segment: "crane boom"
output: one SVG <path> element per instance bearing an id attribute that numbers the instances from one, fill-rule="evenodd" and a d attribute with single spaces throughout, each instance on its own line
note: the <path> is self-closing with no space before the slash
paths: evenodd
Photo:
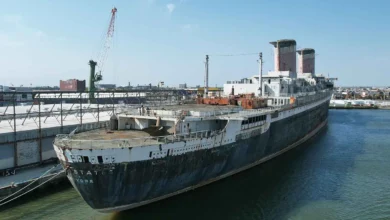
<path id="1" fill-rule="evenodd" d="M 115 27 L 115 23 L 117 8 L 114 7 L 111 11 L 111 17 L 109 25 L 107 32 L 106 38 L 104 44 L 104 46 L 98 58 L 98 71 L 100 74 L 103 70 L 106 59 L 107 59 L 108 51 L 110 49 L 113 36 Z"/>
<path id="2" fill-rule="evenodd" d="M 108 52 L 109 48 L 110 49 L 113 36 L 114 32 L 115 23 L 117 8 L 114 7 L 111 11 L 111 17 L 104 43 L 103 48 L 100 52 L 97 58 L 98 62 L 96 62 L 92 60 L 89 61 L 90 69 L 90 78 L 89 83 L 90 101 L 94 101 L 94 93 L 96 89 L 95 84 L 97 82 L 102 80 L 102 74 L 105 62 L 107 58 Z M 97 72 L 95 72 L 96 67 L 97 65 Z"/>

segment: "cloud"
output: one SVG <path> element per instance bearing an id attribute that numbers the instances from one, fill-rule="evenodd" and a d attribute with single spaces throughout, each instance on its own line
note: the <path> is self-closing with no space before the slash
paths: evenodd
<path id="1" fill-rule="evenodd" d="M 19 15 L 5 15 L 3 16 L 2 17 L 2 21 L 9 24 L 16 25 L 20 25 L 22 23 L 23 17 Z"/>
<path id="2" fill-rule="evenodd" d="M 197 28 L 198 28 L 198 25 L 196 24 L 186 24 L 182 26 L 181 27 L 182 31 L 188 32 L 192 31 Z"/>
<path id="3" fill-rule="evenodd" d="M 18 40 L 13 39 L 13 38 L 6 34 L 1 34 L 0 32 L 0 47 L 20 47 L 24 46 L 25 42 Z"/>
<path id="4" fill-rule="evenodd" d="M 22 15 L 13 14 L 15 15 L 9 14 L 11 15 L 5 15 L 0 18 L 0 22 L 6 24 L 11 32 L 7 33 L 3 32 L 5 35 L 2 36 L 2 40 L 8 42 L 7 45 L 19 45 L 19 46 L 24 44 L 31 40 L 36 39 L 43 39 L 48 37 L 48 35 L 44 32 L 43 31 L 33 27 L 26 25 L 25 20 Z M 14 39 L 19 39 L 17 38 L 24 39 L 23 43 L 13 40 Z M 4 39 L 9 39 L 7 40 Z"/>
<path id="5" fill-rule="evenodd" d="M 54 40 L 61 42 L 63 42 L 67 40 L 65 37 L 58 37 Z"/>
<path id="6" fill-rule="evenodd" d="M 171 4 L 168 4 L 166 5 L 167 9 L 170 14 L 175 10 L 175 4 L 169 3 Z"/>
<path id="7" fill-rule="evenodd" d="M 38 38 L 43 38 L 47 36 L 45 33 L 39 30 L 38 30 L 34 32 L 34 36 L 36 36 Z"/>

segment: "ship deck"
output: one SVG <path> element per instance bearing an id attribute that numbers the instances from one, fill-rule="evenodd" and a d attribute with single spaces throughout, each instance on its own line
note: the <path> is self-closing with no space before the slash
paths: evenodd
<path id="1" fill-rule="evenodd" d="M 197 104 L 184 104 L 182 105 L 171 105 L 159 107 L 153 107 L 150 109 L 155 110 L 171 110 L 175 111 L 179 110 L 188 111 L 198 111 L 203 112 L 216 111 L 233 110 L 240 106 L 232 105 L 217 105 Z"/>
<path id="2" fill-rule="evenodd" d="M 136 130 L 130 130 L 108 131 L 104 129 L 97 129 L 78 133 L 71 136 L 67 136 L 63 138 L 56 138 L 55 143 L 58 147 L 64 146 L 69 147 L 75 149 L 96 149 L 117 148 L 121 148 L 125 147 L 127 148 L 150 145 L 162 144 L 167 143 L 171 143 L 177 141 L 181 141 L 190 140 L 195 138 L 204 137 L 212 135 L 212 131 L 198 131 L 185 134 L 157 136 L 153 136 L 148 133 L 144 131 Z"/>
<path id="3" fill-rule="evenodd" d="M 146 132 L 139 130 L 123 130 L 109 131 L 105 129 L 95 129 L 97 130 L 92 130 L 78 133 L 73 136 L 72 137 L 73 140 L 106 140 L 127 139 L 134 139 L 139 138 L 150 137 L 150 134 Z"/>
<path id="4" fill-rule="evenodd" d="M 141 115 L 138 109 L 127 109 L 122 111 L 118 116 L 131 117 L 137 117 L 144 118 L 160 116 L 166 120 L 170 119 L 174 119 L 183 114 L 187 116 L 196 117 L 212 117 L 229 114 L 238 113 L 242 109 L 240 106 L 232 105 L 218 105 L 196 104 L 185 104 L 181 105 L 171 105 L 155 107 L 148 107 L 149 109 L 144 108 L 145 112 Z"/>
<path id="5" fill-rule="evenodd" d="M 132 147 L 150 145 L 158 144 L 161 140 L 157 137 L 153 137 L 148 133 L 144 131 L 136 130 L 123 130 L 109 131 L 103 128 L 104 129 L 99 129 L 81 132 L 77 133 L 72 136 L 67 136 L 67 138 L 60 138 L 55 140 L 55 144 L 58 146 L 67 146 L 76 149 L 103 149 L 107 148 L 128 147 Z"/>

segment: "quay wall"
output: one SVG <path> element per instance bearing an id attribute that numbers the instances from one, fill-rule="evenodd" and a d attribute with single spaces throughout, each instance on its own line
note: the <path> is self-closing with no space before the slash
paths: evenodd
<path id="1" fill-rule="evenodd" d="M 65 134 L 69 133 L 78 127 L 81 130 L 89 130 L 108 127 L 108 117 L 106 120 L 98 122 L 92 122 L 80 124 L 68 125 L 62 127 L 58 126 L 59 127 L 42 128 L 40 132 L 39 129 L 30 130 L 14 132 L 0 133 L 0 176 L 6 175 L 7 171 L 5 170 L 29 165 L 38 164 L 50 160 L 56 160 L 57 158 L 52 143 L 56 135 L 61 133 Z"/>

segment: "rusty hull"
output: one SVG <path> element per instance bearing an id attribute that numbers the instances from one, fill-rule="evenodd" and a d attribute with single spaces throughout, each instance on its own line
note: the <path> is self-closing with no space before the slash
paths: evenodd
<path id="1" fill-rule="evenodd" d="M 246 167 L 250 166 L 281 152 L 285 152 L 293 145 L 305 139 L 327 120 L 329 100 L 316 107 L 295 115 L 293 120 L 288 118 L 273 122 L 267 132 L 247 138 L 238 135 L 235 143 L 225 145 L 215 149 L 206 149 L 179 155 L 175 155 L 160 159 L 122 163 L 114 163 L 107 167 L 102 164 L 95 164 L 79 162 L 71 164 L 68 177 L 84 199 L 92 208 L 102 212 L 111 212 L 135 207 L 183 192 L 187 189 L 206 184 L 211 181 L 223 178 Z"/>

